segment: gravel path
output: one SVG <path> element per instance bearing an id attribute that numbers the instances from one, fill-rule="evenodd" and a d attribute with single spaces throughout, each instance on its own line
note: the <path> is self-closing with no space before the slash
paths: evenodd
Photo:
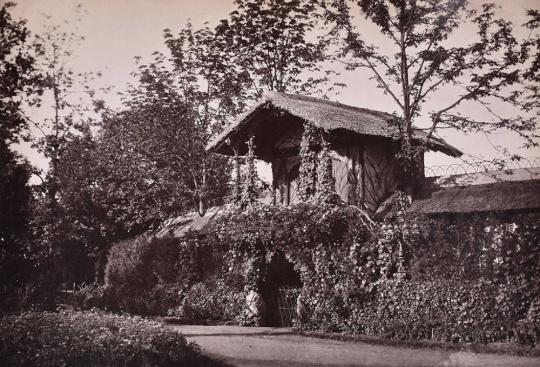
<path id="1" fill-rule="evenodd" d="M 170 325 L 170 327 L 184 334 L 188 340 L 199 343 L 204 353 L 233 366 L 287 366 L 296 367 L 319 366 L 364 366 L 391 367 L 395 366 L 412 367 L 452 366 L 521 367 L 540 367 L 540 358 L 522 357 L 492 354 L 480 354 L 432 349 L 417 349 L 328 340 L 296 335 L 286 328 L 247 328 L 231 326 L 187 326 Z"/>

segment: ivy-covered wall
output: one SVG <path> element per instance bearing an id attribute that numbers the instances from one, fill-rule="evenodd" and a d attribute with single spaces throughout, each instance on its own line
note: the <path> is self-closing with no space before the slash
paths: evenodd
<path id="1" fill-rule="evenodd" d="M 229 270 L 243 274 L 246 292 L 263 290 L 269 262 L 273 253 L 283 252 L 301 277 L 303 287 L 299 298 L 297 326 L 301 328 L 367 334 L 406 339 L 429 338 L 447 341 L 506 341 L 514 338 L 537 340 L 540 330 L 534 311 L 540 295 L 540 230 L 538 214 L 523 214 L 507 216 L 483 216 L 424 218 L 411 218 L 398 211 L 380 223 L 374 223 L 357 207 L 313 200 L 287 207 L 253 204 L 242 211 L 232 212 L 216 221 L 207 232 L 206 239 L 223 251 Z M 400 248 L 405 259 L 405 279 L 398 276 Z"/>
<path id="2" fill-rule="evenodd" d="M 115 245 L 109 257 L 104 295 L 112 308 L 143 314 L 167 314 L 189 319 L 235 319 L 245 324 L 272 324 L 276 321 L 271 312 L 273 291 L 280 285 L 302 287 L 297 302 L 296 326 L 302 329 L 365 334 L 402 339 L 434 339 L 442 341 L 479 342 L 518 340 L 529 344 L 539 343 L 540 336 L 540 213 L 487 216 L 408 217 L 398 204 L 382 222 L 374 222 L 359 208 L 320 197 L 287 207 L 254 202 L 241 208 L 236 206 L 214 221 L 200 233 L 192 233 L 181 239 L 139 239 Z M 267 313 L 252 311 L 262 303 L 267 305 Z"/>

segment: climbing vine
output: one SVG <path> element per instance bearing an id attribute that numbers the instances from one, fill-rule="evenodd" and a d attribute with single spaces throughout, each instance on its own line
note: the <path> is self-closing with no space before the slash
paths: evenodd
<path id="1" fill-rule="evenodd" d="M 299 177 L 299 194 L 302 201 L 307 201 L 315 195 L 317 187 L 317 164 L 318 162 L 316 148 L 317 129 L 312 125 L 306 122 L 304 124 L 304 128 L 300 145 L 300 150 L 299 155 L 301 163 L 300 162 Z"/>
<path id="2" fill-rule="evenodd" d="M 255 147 L 253 141 L 255 137 L 251 136 L 247 143 L 248 151 L 245 158 L 246 172 L 246 176 L 244 181 L 243 186 L 241 201 L 241 206 L 244 207 L 247 205 L 252 204 L 257 198 L 257 192 L 256 185 L 258 178 L 255 163 L 255 156 L 254 151 Z"/>
<path id="3" fill-rule="evenodd" d="M 327 133 L 321 131 L 321 150 L 318 165 L 318 186 L 317 195 L 324 200 L 330 199 L 332 194 L 335 194 L 335 182 L 334 178 L 332 174 L 332 160 L 330 154 L 330 142 L 329 144 Z"/>

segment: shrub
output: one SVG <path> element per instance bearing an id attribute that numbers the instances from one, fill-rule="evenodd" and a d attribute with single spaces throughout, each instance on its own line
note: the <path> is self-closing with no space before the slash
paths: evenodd
<path id="1" fill-rule="evenodd" d="M 516 339 L 520 344 L 532 346 L 536 345 L 540 345 L 540 297 L 539 297 L 532 301 L 526 317 L 518 322 L 516 329 Z"/>
<path id="2" fill-rule="evenodd" d="M 131 240 L 124 241 L 114 245 L 110 252 L 105 272 L 105 286 L 108 300 L 112 309 L 120 310 L 143 315 L 165 315 L 169 309 L 180 305 L 182 299 L 181 294 L 186 292 L 193 284 L 200 281 L 209 273 L 216 271 L 219 267 L 214 259 L 214 250 L 198 243 L 197 238 L 193 236 L 190 240 L 171 238 L 153 238 L 139 237 Z"/>
<path id="3" fill-rule="evenodd" d="M 107 298 L 107 293 L 105 287 L 101 285 L 93 283 L 94 284 L 82 284 L 79 288 L 74 290 L 70 297 L 65 301 L 70 305 L 80 310 L 89 310 L 95 308 L 105 308 L 111 303 Z"/>
<path id="4" fill-rule="evenodd" d="M 224 280 L 214 279 L 210 279 L 203 282 L 194 284 L 186 293 L 180 306 L 169 311 L 170 315 L 193 321 L 211 320 L 216 321 L 228 321 L 237 319 L 242 314 L 245 303 L 245 297 L 244 293 L 224 283 Z"/>
<path id="5" fill-rule="evenodd" d="M 434 280 L 430 281 L 384 281 L 378 284 L 373 300 L 356 309 L 351 319 L 352 330 L 357 333 L 369 334 L 398 339 L 436 339 L 441 341 L 464 342 L 483 342 L 506 341 L 512 335 L 515 322 L 520 318 L 518 313 L 504 315 L 498 296 L 507 291 L 489 281 L 467 281 Z"/>
<path id="6" fill-rule="evenodd" d="M 165 329 L 161 324 L 136 317 L 131 317 L 92 312 L 62 312 L 60 313 L 29 313 L 18 316 L 6 316 L 0 319 L 0 365 L 8 367 L 13 366 L 49 367 L 64 366 L 104 366 L 108 367 L 119 366 L 183 366 L 195 364 L 199 353 L 198 346 L 187 343 L 185 338 L 173 331 Z"/>

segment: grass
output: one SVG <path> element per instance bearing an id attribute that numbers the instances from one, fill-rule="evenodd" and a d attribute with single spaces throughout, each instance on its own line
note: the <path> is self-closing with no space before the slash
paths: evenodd
<path id="1" fill-rule="evenodd" d="M 504 354 L 509 355 L 535 357 L 540 357 L 540 344 L 533 348 L 513 343 L 491 343 L 487 344 L 475 343 L 453 343 L 430 340 L 407 340 L 387 339 L 374 336 L 364 335 L 356 335 L 337 333 L 329 333 L 317 331 L 310 331 L 294 330 L 299 335 L 318 338 L 378 345 L 384 345 L 400 347 L 415 348 L 423 348 L 462 351 L 478 353 Z"/>

